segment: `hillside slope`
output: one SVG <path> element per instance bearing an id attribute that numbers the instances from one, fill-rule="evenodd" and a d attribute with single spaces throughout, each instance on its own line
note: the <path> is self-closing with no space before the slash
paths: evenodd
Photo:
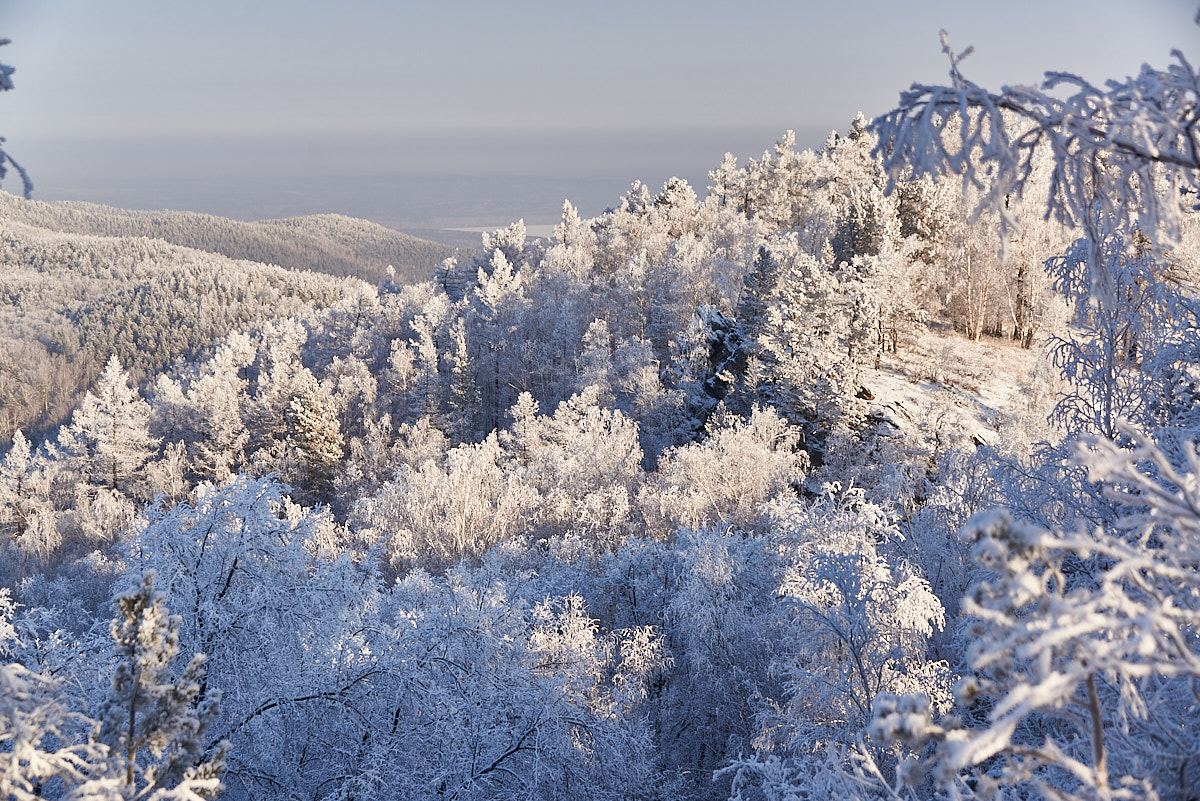
<path id="1" fill-rule="evenodd" d="M 39 228 L 66 233 L 113 237 L 149 237 L 178 245 L 240 259 L 343 276 L 355 276 L 374 284 L 385 280 L 387 266 L 394 266 L 398 283 L 413 283 L 428 279 L 443 260 L 455 254 L 459 249 L 394 231 L 367 221 L 331 214 L 252 222 L 244 222 L 196 212 L 129 210 L 82 202 L 26 200 L 0 191 L 0 217 Z"/>
<path id="2" fill-rule="evenodd" d="M 0 217 L 0 441 L 7 441 L 18 427 L 35 436 L 62 422 L 109 357 L 114 353 L 136 379 L 151 375 L 179 357 L 189 355 L 232 330 L 247 328 L 272 317 L 296 315 L 329 305 L 360 286 L 357 281 L 230 258 L 153 239 L 128 237 L 102 237 L 50 231 Z"/>

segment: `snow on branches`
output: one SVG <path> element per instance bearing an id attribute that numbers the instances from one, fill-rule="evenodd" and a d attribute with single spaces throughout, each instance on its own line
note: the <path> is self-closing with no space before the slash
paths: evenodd
<path id="1" fill-rule="evenodd" d="M 966 601 L 969 673 L 956 686 L 960 717 L 934 724 L 926 697 L 880 696 L 869 732 L 876 742 L 899 742 L 924 755 L 903 777 L 912 783 L 928 776 L 962 797 L 988 797 L 987 788 L 1033 788 L 1047 798 L 1166 798 L 1194 772 L 1200 734 L 1196 714 L 1200 659 L 1194 634 L 1200 624 L 1200 550 L 1195 543 L 1200 529 L 1200 462 L 1194 442 L 1181 445 L 1191 472 L 1178 472 L 1160 445 L 1124 426 L 1133 447 L 1125 450 L 1105 439 L 1091 439 L 1080 446 L 1078 458 L 1124 512 L 1108 530 L 1053 532 L 1022 524 L 1001 510 L 978 515 L 963 531 L 982 576 L 970 590 Z"/>
<path id="2" fill-rule="evenodd" d="M 1176 62 L 1164 71 L 1144 66 L 1137 77 L 1107 82 L 1102 89 L 1071 73 L 1048 72 L 1042 87 L 1003 87 L 999 94 L 989 92 L 965 78 L 958 65 L 972 50 L 954 54 L 943 31 L 943 50 L 951 59 L 950 86 L 915 85 L 901 95 L 899 107 L 874 121 L 881 153 L 894 182 L 908 168 L 918 177 L 961 176 L 964 188 L 981 192 L 976 211 L 998 210 L 1007 232 L 1018 224 L 1009 211 L 1008 196 L 1021 194 L 1031 187 L 1038 151 L 1049 150 L 1054 161 L 1045 216 L 1085 230 L 1088 240 L 1099 243 L 1106 227 L 1131 233 L 1140 229 L 1157 247 L 1178 241 L 1181 215 L 1192 203 L 1186 198 L 1200 189 L 1200 74 L 1178 50 L 1171 53 Z M 1111 294 L 1112 288 L 1100 275 L 1095 290 Z"/>

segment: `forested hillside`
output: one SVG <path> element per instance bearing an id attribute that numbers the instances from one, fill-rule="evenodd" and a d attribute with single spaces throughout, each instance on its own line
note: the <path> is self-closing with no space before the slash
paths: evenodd
<path id="1" fill-rule="evenodd" d="M 0 218 L 52 231 L 103 237 L 150 238 L 227 257 L 344 277 L 355 277 L 377 284 L 388 279 L 387 267 L 394 268 L 394 280 L 402 284 L 428 280 L 436 266 L 459 249 L 407 235 L 367 221 L 331 214 L 252 222 L 243 222 L 201 213 L 174 211 L 134 211 L 80 202 L 27 200 L 0 191 Z"/>
<path id="2" fill-rule="evenodd" d="M 83 240 L 7 221 L 9 311 L 32 292 L 54 299 L 12 323 L 66 332 L 107 361 L 91 390 L 52 437 L 16 435 L 0 466 L 0 649 L 0 790 L 12 797 L 535 799 L 1193 799 L 1200 782 L 1200 549 L 1200 319 L 1195 90 L 1200 77 L 1182 60 L 1126 84 L 993 96 L 954 73 L 953 87 L 915 87 L 895 113 L 870 123 L 861 116 L 817 150 L 797 150 L 791 132 L 744 166 L 731 154 L 711 172 L 707 194 L 675 178 L 656 191 L 637 181 L 609 212 L 584 220 L 569 202 L 549 242 L 529 239 L 521 222 L 484 236 L 482 250 L 443 264 L 430 282 L 373 286 L 242 265 L 244 290 L 181 267 L 200 257 L 154 240 Z M 217 315 L 212 348 L 166 367 L 141 388 L 143 341 L 184 354 L 187 323 Z M 168 316 L 132 338 L 108 324 L 145 308 Z M 134 276 L 163 264 L 119 293 L 63 276 Z"/>
<path id="3" fill-rule="evenodd" d="M 190 356 L 232 331 L 250 328 L 266 320 L 326 306 L 360 290 L 359 281 L 228 258 L 147 238 L 86 236 L 51 231 L 0 217 L 0 441 L 8 442 L 18 428 L 37 436 L 58 426 L 70 413 L 114 353 L 136 381 L 144 380 L 182 356 Z"/>

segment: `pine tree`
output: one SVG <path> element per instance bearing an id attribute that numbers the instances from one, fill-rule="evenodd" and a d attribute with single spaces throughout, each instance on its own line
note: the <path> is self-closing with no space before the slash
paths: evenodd
<path id="1" fill-rule="evenodd" d="M 250 437 L 243 420 L 241 411 L 246 395 L 247 381 L 243 378 L 244 372 L 254 361 L 256 354 L 249 337 L 242 333 L 230 336 L 217 350 L 205 374 L 192 384 L 188 392 L 188 399 L 197 423 L 198 440 L 194 449 L 197 472 L 205 478 L 224 483 L 241 463 Z"/>
<path id="2" fill-rule="evenodd" d="M 658 194 L 654 196 L 653 203 L 656 218 L 665 228 L 669 239 L 676 239 L 686 234 L 696 231 L 698 206 L 696 193 L 686 180 L 673 176 L 664 185 Z"/>
<path id="3" fill-rule="evenodd" d="M 878 140 L 861 113 L 856 117 L 847 136 L 837 140 L 836 145 L 825 153 L 832 176 L 831 187 L 837 209 L 837 230 L 831 242 L 836 262 L 851 262 L 856 255 L 876 255 L 896 246 L 899 240 L 901 228 L 897 210 L 897 197 L 887 193 L 888 180 L 881 161 L 874 153 Z"/>
<path id="4" fill-rule="evenodd" d="M 744 280 L 737 313 L 737 320 L 745 337 L 754 339 L 761 331 L 765 322 L 766 310 L 776 292 L 780 281 L 780 265 L 778 261 L 765 246 L 760 246 L 751 270 Z"/>
<path id="5" fill-rule="evenodd" d="M 28 525 L 30 498 L 33 489 L 29 486 L 32 467 L 31 449 L 28 441 L 19 429 L 14 435 L 11 447 L 0 464 L 0 532 L 5 532 L 13 538 L 18 539 L 23 536 Z"/>
<path id="6" fill-rule="evenodd" d="M 311 374 L 305 371 L 299 394 L 293 397 L 287 408 L 288 442 L 294 453 L 299 456 L 305 471 L 304 479 L 308 490 L 315 495 L 320 495 L 332 480 L 334 470 L 344 455 L 342 435 L 337 411 L 328 394 Z"/>
<path id="7" fill-rule="evenodd" d="M 454 348 L 450 358 L 449 408 L 448 432 L 455 441 L 464 442 L 472 440 L 474 432 L 474 417 L 480 406 L 480 395 L 475 378 L 475 366 L 469 352 L 464 321 L 460 318 L 452 324 L 449 334 Z"/>
<path id="8" fill-rule="evenodd" d="M 138 584 L 116 598 L 119 614 L 110 627 L 119 659 L 108 698 L 101 707 L 99 740 L 108 746 L 123 768 L 121 792 L 124 799 L 161 798 L 175 797 L 170 791 L 185 789 L 194 795 L 177 797 L 214 798 L 219 791 L 228 744 L 223 742 L 206 756 L 204 738 L 219 712 L 220 692 L 205 688 L 204 656 L 197 653 L 176 681 L 170 680 L 170 671 L 179 650 L 179 617 L 169 615 L 161 594 L 154 591 L 155 574 L 149 570 Z"/>
<path id="9" fill-rule="evenodd" d="M 516 403 L 509 412 L 512 422 L 511 427 L 499 433 L 499 441 L 516 461 L 523 467 L 527 467 L 535 454 L 540 451 L 544 444 L 541 420 L 538 418 L 539 404 L 528 392 L 522 392 Z"/>
<path id="10" fill-rule="evenodd" d="M 474 324 L 469 333 L 461 323 L 451 333 L 456 350 L 452 357 L 451 390 L 457 424 L 464 424 L 478 415 L 482 433 L 500 428 L 504 409 L 512 402 L 510 388 L 505 377 L 521 371 L 512 366 L 512 336 L 527 304 L 523 294 L 524 275 L 515 272 L 501 251 L 497 250 L 493 255 L 491 275 L 480 268 L 478 282 L 467 318 Z M 470 352 L 464 352 L 469 340 Z"/>
<path id="11" fill-rule="evenodd" d="M 20 664 L 0 664 L 0 797 L 10 801 L 33 801 L 47 797 L 45 788 L 59 784 L 68 791 L 62 797 L 108 801 L 113 783 L 106 774 L 106 749 L 93 741 L 74 743 L 72 733 L 91 722 L 71 710 L 71 703 L 63 695 L 60 683 L 51 677 L 32 672 Z"/>
<path id="12" fill-rule="evenodd" d="M 564 273 L 579 281 L 586 280 L 593 268 L 597 239 L 590 222 L 581 219 L 576 208 L 568 201 L 564 201 L 560 225 L 555 226 L 553 238 L 554 243 L 547 251 L 541 265 L 542 269 L 548 272 Z"/>
<path id="13" fill-rule="evenodd" d="M 485 254 L 493 254 L 495 250 L 500 250 L 509 264 L 515 266 L 520 264 L 525 249 L 526 233 L 526 228 L 523 220 L 518 220 L 506 228 L 496 230 L 482 235 L 482 249 Z"/>
<path id="14" fill-rule="evenodd" d="M 94 394 L 89 391 L 69 424 L 60 431 L 59 444 L 65 453 L 76 460 L 81 479 L 93 489 L 104 488 L 136 497 L 143 492 L 143 468 L 159 443 L 149 432 L 150 407 L 129 384 L 129 378 L 114 354 L 109 360 L 97 381 Z"/>
<path id="15" fill-rule="evenodd" d="M 719 208 L 730 208 L 741 212 L 741 198 L 744 190 L 745 180 L 744 171 L 738 169 L 736 157 L 732 153 L 726 152 L 721 164 L 715 169 L 709 172 L 708 177 L 714 183 L 709 188 L 710 192 L 717 196 Z"/>

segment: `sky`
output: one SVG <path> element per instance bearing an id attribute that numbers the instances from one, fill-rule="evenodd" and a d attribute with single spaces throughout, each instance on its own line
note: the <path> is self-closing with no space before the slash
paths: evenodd
<path id="1" fill-rule="evenodd" d="M 0 61 L 15 67 L 15 91 L 0 96 L 0 129 L 9 152 L 31 171 L 38 199 L 80 199 L 138 208 L 186 208 L 248 219 L 325 211 L 355 214 L 399 227 L 501 224 L 518 216 L 549 223 L 566 196 L 591 215 L 614 203 L 635 178 L 656 187 L 675 174 L 700 187 L 727 150 L 745 160 L 766 151 L 785 130 L 794 129 L 801 146 L 818 147 L 831 129 L 844 130 L 858 110 L 870 117 L 888 111 L 911 82 L 944 83 L 948 67 L 937 34 L 946 28 L 956 49 L 976 48 L 962 68 L 969 78 L 988 88 L 1037 82 L 1046 70 L 1072 71 L 1096 82 L 1136 73 L 1143 61 L 1164 68 L 1174 47 L 1200 61 L 1195 0 L 1009 0 L 1001 4 L 966 0 L 742 0 L 736 3 L 707 0 L 423 0 L 321 0 L 0 0 Z"/>

